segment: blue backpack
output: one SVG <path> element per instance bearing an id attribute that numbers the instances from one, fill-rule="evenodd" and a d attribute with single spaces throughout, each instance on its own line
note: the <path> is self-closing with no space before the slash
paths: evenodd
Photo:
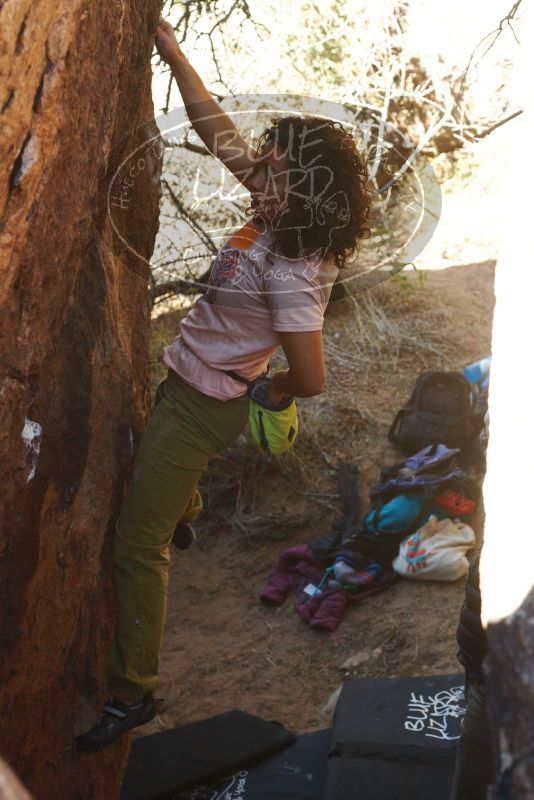
<path id="1" fill-rule="evenodd" d="M 372 534 L 393 534 L 395 538 L 409 536 L 425 523 L 432 514 L 440 518 L 445 518 L 449 515 L 435 503 L 435 497 L 450 492 L 458 492 L 467 498 L 475 501 L 479 499 L 480 489 L 474 480 L 470 478 L 459 468 L 456 459 L 461 450 L 449 448 L 441 444 L 429 446 L 403 461 L 382 470 L 380 482 L 371 490 L 370 496 L 372 507 L 363 522 L 365 532 Z"/>

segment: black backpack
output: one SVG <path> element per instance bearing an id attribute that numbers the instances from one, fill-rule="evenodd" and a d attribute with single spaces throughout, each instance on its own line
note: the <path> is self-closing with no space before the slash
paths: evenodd
<path id="1" fill-rule="evenodd" d="M 443 444 L 448 447 L 469 450 L 478 432 L 476 409 L 477 390 L 460 372 L 450 371 L 430 371 L 422 374 L 417 380 L 407 405 L 398 412 L 389 431 L 388 438 L 404 452 L 412 454 L 431 444 Z"/>

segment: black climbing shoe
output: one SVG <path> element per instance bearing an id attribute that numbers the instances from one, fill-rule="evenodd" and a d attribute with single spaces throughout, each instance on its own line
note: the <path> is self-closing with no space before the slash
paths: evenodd
<path id="1" fill-rule="evenodd" d="M 188 549 L 192 543 L 197 538 L 194 530 L 190 524 L 178 523 L 174 531 L 172 542 L 177 548 L 184 550 Z"/>
<path id="2" fill-rule="evenodd" d="M 109 746 L 128 730 L 145 724 L 152 720 L 156 713 L 156 706 L 162 700 L 156 700 L 151 695 L 147 695 L 141 700 L 132 704 L 126 704 L 114 698 L 107 702 L 94 725 L 90 730 L 76 738 L 77 750 L 81 752 L 95 752 Z"/>

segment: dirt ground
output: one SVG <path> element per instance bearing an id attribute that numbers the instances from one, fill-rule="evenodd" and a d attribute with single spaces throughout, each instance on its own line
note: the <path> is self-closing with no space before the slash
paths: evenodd
<path id="1" fill-rule="evenodd" d="M 358 465 L 362 500 L 366 503 L 370 486 L 378 480 L 380 468 L 400 458 L 387 441 L 387 431 L 396 410 L 406 401 L 417 376 L 427 368 L 457 369 L 490 353 L 494 262 L 482 262 L 426 272 L 424 281 L 414 272 L 346 301 L 336 302 L 326 316 L 324 333 L 329 383 L 324 395 L 300 402 L 301 430 L 294 450 L 271 463 L 243 436 L 226 452 L 213 460 L 201 484 L 205 508 L 195 527 L 200 539 L 188 552 L 173 549 L 165 642 L 161 660 L 159 696 L 166 698 L 160 714 L 139 732 L 139 736 L 237 708 L 280 722 L 298 733 L 330 725 L 333 693 L 349 675 L 380 676 L 439 674 L 459 671 L 455 635 L 465 579 L 450 583 L 400 581 L 383 593 L 351 604 L 335 633 L 311 631 L 293 610 L 291 599 L 278 609 L 262 607 L 258 592 L 281 549 L 327 533 L 340 514 L 335 467 L 340 458 Z M 158 317 L 153 326 L 153 385 L 167 372 L 159 359 L 162 343 L 170 343 L 177 332 L 179 313 Z M 480 539 L 482 513 L 471 522 Z M 352 669 L 342 667 L 350 657 L 356 657 Z"/>

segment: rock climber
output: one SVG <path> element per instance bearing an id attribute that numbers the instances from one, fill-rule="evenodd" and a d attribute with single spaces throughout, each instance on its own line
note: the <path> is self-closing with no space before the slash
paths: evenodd
<path id="1" fill-rule="evenodd" d="M 298 114 L 276 117 L 254 145 L 248 144 L 208 90 L 180 48 L 170 23 L 161 18 L 154 36 L 158 55 L 168 64 L 177 83 L 192 127 L 210 152 L 218 158 L 250 194 L 249 221 L 226 242 L 212 264 L 208 289 L 182 320 L 178 337 L 163 351 L 168 374 L 159 388 L 157 402 L 136 454 L 131 481 L 115 525 L 113 578 L 117 600 L 117 625 L 109 660 L 107 700 L 92 728 L 76 738 L 79 751 L 92 752 L 107 747 L 128 730 L 152 721 L 157 708 L 158 663 L 165 621 L 170 543 L 176 530 L 186 533 L 203 506 L 197 484 L 211 457 L 232 443 L 246 426 L 249 400 L 246 385 L 226 373 L 228 369 L 249 382 L 265 374 L 269 359 L 281 346 L 289 368 L 278 370 L 264 383 L 263 404 L 272 410 L 283 408 L 291 397 L 310 397 L 322 393 L 326 378 L 322 339 L 323 319 L 332 284 L 365 235 L 370 203 L 366 168 L 349 129 L 335 121 Z"/>

